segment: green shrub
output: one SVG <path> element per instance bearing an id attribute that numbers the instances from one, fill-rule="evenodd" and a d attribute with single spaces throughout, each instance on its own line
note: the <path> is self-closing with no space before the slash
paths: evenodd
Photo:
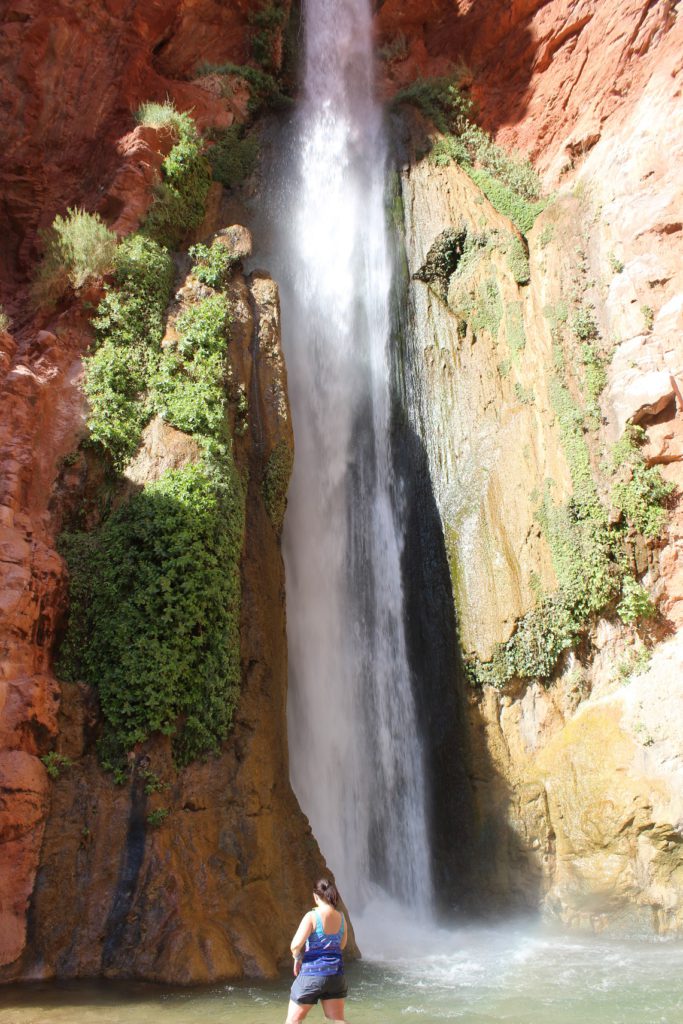
<path id="1" fill-rule="evenodd" d="M 654 322 L 654 310 L 648 305 L 642 305 L 640 307 L 643 318 L 645 329 L 648 333 L 652 330 Z"/>
<path id="2" fill-rule="evenodd" d="M 627 574 L 622 583 L 622 593 L 621 600 L 617 607 L 617 613 L 624 623 L 632 624 L 639 620 L 651 618 L 656 614 L 656 609 L 646 589 L 631 576 Z"/>
<path id="3" fill-rule="evenodd" d="M 156 128 L 169 128 L 179 137 L 183 127 L 182 116 L 170 99 L 163 102 L 143 102 L 135 113 L 135 119 L 138 124 Z"/>
<path id="4" fill-rule="evenodd" d="M 193 262 L 193 273 L 203 283 L 215 289 L 222 289 L 227 283 L 231 274 L 239 260 L 227 247 L 219 242 L 214 242 L 211 247 L 201 244 L 195 245 L 189 249 L 189 254 Z"/>
<path id="5" fill-rule="evenodd" d="M 468 173 L 494 207 L 499 212 L 510 219 L 523 235 L 527 235 L 531 229 L 537 216 L 545 207 L 545 203 L 542 199 L 532 203 L 516 193 L 506 185 L 499 181 L 487 170 L 480 168 L 471 168 L 465 167 Z"/>
<path id="6" fill-rule="evenodd" d="M 544 226 L 539 239 L 540 248 L 546 248 L 554 238 L 554 226 L 551 222 L 544 225 Z"/>
<path id="7" fill-rule="evenodd" d="M 467 118 L 472 108 L 472 101 L 461 92 L 454 80 L 448 77 L 437 77 L 426 79 L 420 78 L 397 92 L 392 101 L 394 107 L 404 104 L 415 106 L 443 133 L 454 132 L 458 135 L 467 125 Z"/>
<path id="8" fill-rule="evenodd" d="M 63 770 L 73 766 L 73 761 L 68 757 L 54 751 L 40 757 L 40 759 L 45 767 L 48 775 L 52 780 L 57 780 Z"/>
<path id="9" fill-rule="evenodd" d="M 117 243 L 115 234 L 106 227 L 99 215 L 90 213 L 78 208 L 69 208 L 66 217 L 56 216 L 51 228 L 40 234 L 46 246 L 33 289 L 34 300 L 40 303 L 52 303 L 59 299 L 70 288 L 79 289 L 93 278 L 102 277 L 110 271 L 113 264 Z"/>
<path id="10" fill-rule="evenodd" d="M 483 331 L 488 332 L 492 338 L 496 339 L 503 315 L 503 305 L 499 287 L 495 278 L 491 277 L 479 284 L 476 292 L 475 303 L 469 317 L 469 322 L 475 337 Z"/>
<path id="11" fill-rule="evenodd" d="M 610 252 L 608 255 L 608 261 L 612 270 L 615 274 L 619 274 L 623 272 L 625 264 L 616 256 L 614 252 Z"/>
<path id="12" fill-rule="evenodd" d="M 293 465 L 293 453 L 291 448 L 285 440 L 281 440 L 272 451 L 267 464 L 262 485 L 262 491 L 267 512 L 277 532 L 281 531 L 283 524 L 286 507 L 286 496 Z"/>
<path id="13" fill-rule="evenodd" d="M 569 323 L 571 331 L 578 340 L 583 341 L 589 341 L 598 337 L 599 331 L 595 318 L 593 308 L 586 306 L 579 306 L 572 313 Z"/>
<path id="14" fill-rule="evenodd" d="M 265 108 L 275 110 L 288 108 L 292 103 L 292 99 L 282 92 L 276 79 L 270 74 L 248 65 L 238 65 L 231 63 L 226 63 L 218 65 L 207 62 L 201 62 L 196 69 L 195 77 L 202 77 L 207 75 L 230 76 L 240 77 L 249 85 L 251 95 L 249 103 L 250 112 L 255 115 Z"/>
<path id="15" fill-rule="evenodd" d="M 530 405 L 534 403 L 535 399 L 533 388 L 529 387 L 525 389 L 520 382 L 516 382 L 514 388 L 515 396 L 520 403 L 524 405 Z"/>
<path id="16" fill-rule="evenodd" d="M 89 402 L 88 426 L 91 440 L 100 444 L 110 455 L 115 468 L 121 471 L 135 453 L 140 443 L 141 434 L 151 412 L 147 403 L 140 400 L 140 394 L 146 387 L 151 375 L 153 356 L 145 349 L 119 345 L 106 340 L 93 355 L 85 360 L 84 390 Z"/>
<path id="17" fill-rule="evenodd" d="M 153 383 L 152 398 L 154 410 L 169 423 L 182 431 L 205 438 L 221 439 L 225 432 L 225 368 L 222 354 L 215 352 L 206 353 L 200 350 L 187 362 L 176 352 L 163 352 Z"/>
<path id="18" fill-rule="evenodd" d="M 530 268 L 528 254 L 522 241 L 516 236 L 512 236 L 506 247 L 506 256 L 508 265 L 516 282 L 521 285 L 527 284 L 530 279 Z"/>
<path id="19" fill-rule="evenodd" d="M 207 153 L 212 170 L 213 178 L 228 188 L 237 187 L 254 172 L 259 156 L 259 142 L 255 135 L 245 135 L 243 127 L 235 125 L 218 133 L 214 133 L 214 143 Z"/>
<path id="20" fill-rule="evenodd" d="M 511 352 L 512 362 L 518 366 L 519 356 L 526 346 L 526 335 L 525 335 L 521 303 L 515 302 L 506 305 L 505 313 L 506 333 L 508 344 Z"/>
<path id="21" fill-rule="evenodd" d="M 591 342 L 584 342 L 581 346 L 581 360 L 583 364 L 588 396 L 593 403 L 597 401 L 607 382 L 607 374 L 603 359 Z"/>
<path id="22" fill-rule="evenodd" d="M 629 424 L 619 442 L 614 445 L 611 455 L 611 472 L 619 478 L 612 486 L 610 498 L 612 505 L 622 513 L 627 523 L 644 536 L 654 538 L 660 535 L 667 517 L 665 503 L 674 490 L 674 485 L 665 481 L 657 467 L 647 465 L 641 451 L 646 436 L 643 428 Z"/>
<path id="23" fill-rule="evenodd" d="M 101 752 L 107 768 L 121 768 L 126 752 L 158 730 L 174 737 L 174 750 L 179 766 L 218 748 L 230 726 L 240 678 L 239 637 L 240 583 L 239 565 L 243 531 L 243 493 L 231 458 L 215 468 L 203 463 L 168 472 L 115 511 L 95 534 L 63 534 L 61 545 L 69 566 L 71 582 L 71 606 L 66 637 L 59 655 L 58 670 L 64 680 L 84 680 L 97 688 L 106 726 Z"/>
<path id="24" fill-rule="evenodd" d="M 152 811 L 148 814 L 146 819 L 148 824 L 151 828 L 158 828 L 169 815 L 169 808 L 158 808 Z"/>
<path id="25" fill-rule="evenodd" d="M 3 333 L 9 331 L 11 324 L 9 317 L 2 306 L 0 306 L 0 333 Z"/>
<path id="26" fill-rule="evenodd" d="M 99 305 L 93 323 L 98 341 L 108 340 L 117 345 L 145 345 L 158 346 L 164 332 L 164 314 L 171 292 L 174 275 L 173 261 L 166 250 L 151 239 L 135 233 L 128 237 L 118 248 L 114 261 L 114 282 Z"/>
<path id="27" fill-rule="evenodd" d="M 188 356 L 198 351 L 206 354 L 211 353 L 224 354 L 227 342 L 227 333 L 231 322 L 230 303 L 225 295 L 219 293 L 209 296 L 197 304 L 186 308 L 175 322 L 175 328 L 179 335 L 178 348 L 183 355 Z"/>
<path id="28" fill-rule="evenodd" d="M 90 405 L 88 424 L 91 440 L 101 445 L 110 455 L 115 468 L 121 470 L 137 450 L 143 428 L 152 414 L 152 406 L 147 397 L 148 387 L 154 376 L 164 329 L 164 314 L 173 283 L 174 267 L 168 252 L 151 239 L 133 234 L 118 247 L 114 262 L 114 281 L 99 305 L 93 321 L 98 349 L 84 360 L 85 372 L 84 390 Z"/>
<path id="29" fill-rule="evenodd" d="M 275 59 L 276 45 L 279 35 L 287 18 L 287 8 L 281 3 L 277 3 L 272 0 L 267 0 L 248 13 L 248 21 L 252 29 L 251 40 L 251 48 L 253 59 L 264 68 L 270 70 L 275 70 L 276 63 Z"/>
<path id="30" fill-rule="evenodd" d="M 523 199 L 530 200 L 538 200 L 541 190 L 541 183 L 530 161 L 517 153 L 509 153 L 494 142 L 489 134 L 475 124 L 468 123 L 461 134 L 460 141 L 468 150 L 469 162 L 487 171 L 495 178 Z"/>
<path id="31" fill-rule="evenodd" d="M 179 245 L 188 232 L 197 227 L 203 219 L 207 195 L 211 179 L 211 169 L 208 161 L 202 153 L 202 140 L 190 115 L 186 113 L 177 113 L 173 119 L 173 125 L 178 135 L 178 141 L 163 162 L 162 167 L 163 180 L 156 188 L 154 201 L 142 227 L 142 232 L 157 242 L 172 249 Z"/>

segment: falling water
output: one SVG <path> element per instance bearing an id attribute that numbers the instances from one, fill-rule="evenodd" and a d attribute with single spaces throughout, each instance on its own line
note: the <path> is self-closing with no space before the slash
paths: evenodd
<path id="1" fill-rule="evenodd" d="M 425 821 L 423 768 L 407 662 L 400 567 L 402 544 L 397 518 L 397 497 L 390 452 L 389 295 L 391 279 L 384 206 L 386 152 L 381 109 L 375 98 L 370 0 L 304 0 L 306 54 L 304 92 L 297 119 L 297 165 L 287 186 L 286 237 L 280 247 L 284 337 L 295 433 L 296 456 L 285 527 L 290 683 L 288 714 L 292 783 L 325 855 L 352 906 L 361 907 L 376 886 L 417 910 L 429 908 L 431 889 Z"/>

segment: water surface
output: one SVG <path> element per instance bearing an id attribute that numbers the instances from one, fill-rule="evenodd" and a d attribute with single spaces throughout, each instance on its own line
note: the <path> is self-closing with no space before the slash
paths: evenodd
<path id="1" fill-rule="evenodd" d="M 377 1024 L 457 1022 L 461 1024 L 680 1024 L 683 1019 L 683 943 L 670 941 L 614 940 L 552 933 L 529 924 L 494 928 L 465 928 L 454 931 L 433 930 L 433 945 L 403 955 L 390 945 L 372 950 L 373 958 L 348 967 L 351 999 L 347 1003 L 347 1017 L 351 1024 Z M 27 986 L 0 991 L 0 1024 L 239 1024 L 283 1024 L 289 981 L 283 978 L 281 982 L 216 986 L 200 990 L 171 990 L 149 986 L 79 983 Z M 322 1020 L 322 1012 L 315 1008 L 307 1019 Z"/>

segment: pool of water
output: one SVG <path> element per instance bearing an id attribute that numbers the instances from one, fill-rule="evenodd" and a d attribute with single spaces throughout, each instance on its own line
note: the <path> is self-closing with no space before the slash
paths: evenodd
<path id="1" fill-rule="evenodd" d="M 346 1016 L 352 1024 L 394 1024 L 404 1021 L 425 1024 L 456 1020 L 460 1024 L 681 1024 L 683 1020 L 683 943 L 672 941 L 613 940 L 555 933 L 528 924 L 511 924 L 506 927 L 416 930 L 417 943 L 410 949 L 401 930 L 375 935 L 366 927 L 364 936 L 366 959 L 347 968 L 350 992 Z M 198 990 L 172 990 L 145 985 L 90 983 L 41 984 L 0 989 L 0 1024 L 219 1024 L 282 1024 L 285 1018 L 289 980 L 271 983 L 224 985 Z M 308 1019 L 321 1020 L 321 1010 L 315 1007 Z"/>

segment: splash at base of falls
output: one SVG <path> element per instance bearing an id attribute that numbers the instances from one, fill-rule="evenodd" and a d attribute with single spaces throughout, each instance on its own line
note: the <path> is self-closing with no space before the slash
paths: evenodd
<path id="1" fill-rule="evenodd" d="M 462 1024 L 679 1024 L 683 1010 L 683 984 L 680 978 L 681 942 L 609 940 L 595 937 L 553 933 L 529 923 L 508 921 L 497 926 L 448 930 L 411 926 L 407 916 L 402 924 L 394 917 L 389 920 L 398 931 L 391 939 L 386 931 L 373 947 L 371 932 L 365 932 L 376 957 L 349 966 L 348 1017 L 356 1024 L 396 1024 L 400 1020 L 434 1024 L 449 1020 Z M 0 1024 L 158 1024 L 159 1020 L 172 1024 L 279 1024 L 284 1017 L 291 977 L 262 984 L 251 982 L 180 991 L 145 985 L 71 982 L 0 989 Z"/>

